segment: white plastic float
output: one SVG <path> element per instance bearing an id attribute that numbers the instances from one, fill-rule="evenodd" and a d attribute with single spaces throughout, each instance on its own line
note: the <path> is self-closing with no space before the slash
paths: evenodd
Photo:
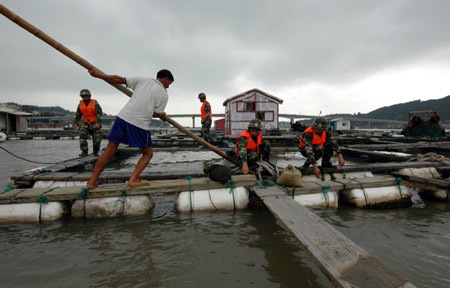
<path id="1" fill-rule="evenodd" d="M 398 170 L 398 173 L 403 175 L 421 177 L 421 178 L 432 179 L 439 178 L 441 177 L 438 171 L 433 167 L 426 167 L 422 168 L 405 168 Z"/>
<path id="2" fill-rule="evenodd" d="M 294 196 L 294 200 L 302 205 L 306 206 L 321 207 L 327 208 L 328 207 L 334 208 L 338 208 L 338 192 L 333 191 L 331 192 L 327 191 L 327 194 L 319 193 L 300 195 L 296 195 Z"/>
<path id="3" fill-rule="evenodd" d="M 78 186 L 85 187 L 88 181 L 73 181 L 67 180 L 69 181 L 36 181 L 33 186 L 33 188 L 42 188 L 61 187 L 74 187 Z"/>
<path id="4" fill-rule="evenodd" d="M 319 193 L 299 195 L 295 195 L 294 198 L 295 201 L 305 206 L 338 208 L 339 195 L 338 191 L 327 191 L 326 195 L 323 192 Z M 358 179 L 368 177 L 373 177 L 373 173 L 364 171 L 363 172 L 339 173 L 334 173 L 336 180 L 344 181 L 347 179 Z M 313 175 L 305 175 L 302 179 L 306 182 L 315 182 L 320 183 L 319 179 Z M 330 174 L 325 174 L 324 177 L 325 180 L 330 181 L 331 179 Z"/>
<path id="5" fill-rule="evenodd" d="M 10 204 L 4 204 L 0 205 L 0 223 L 32 223 L 47 222 L 56 221 L 62 218 L 67 212 L 66 206 L 60 202 L 49 202 L 48 204 L 42 203 L 32 203 Z"/>
<path id="6" fill-rule="evenodd" d="M 333 173 L 333 174 L 337 180 L 342 179 L 340 180 L 351 179 L 357 179 L 369 177 L 373 177 L 372 173 L 368 171 L 363 171 L 361 172 L 338 173 Z M 319 181 L 319 179 L 314 175 L 303 175 L 303 180 L 306 181 Z M 331 180 L 331 176 L 328 173 L 324 175 L 324 180 L 329 181 Z"/>
<path id="7" fill-rule="evenodd" d="M 401 193 L 398 184 L 393 186 L 368 188 L 360 189 L 351 189 L 346 191 L 342 193 L 345 200 L 348 203 L 362 208 L 369 207 L 391 208 L 399 206 L 410 206 L 412 194 L 408 190 L 406 186 L 400 185 L 401 189 Z M 394 204 L 399 202 L 399 205 Z"/>
<path id="8" fill-rule="evenodd" d="M 149 210 L 154 208 L 155 204 L 151 197 L 147 195 L 137 196 L 116 197 L 81 200 L 77 200 L 72 204 L 71 213 L 72 217 L 81 218 L 91 218 L 95 219 L 104 218 L 110 218 L 124 216 L 135 216 L 147 214 Z"/>
<path id="9" fill-rule="evenodd" d="M 399 174 L 410 176 L 414 176 L 423 178 L 428 179 L 440 179 L 441 177 L 438 171 L 433 167 L 427 167 L 423 168 L 405 168 L 398 171 Z M 439 201 L 446 201 L 449 196 L 449 189 L 438 189 L 437 191 L 422 189 L 418 189 L 419 193 L 424 192 L 428 194 L 425 196 L 429 196 L 433 199 Z"/>
<path id="10" fill-rule="evenodd" d="M 229 210 L 235 210 L 246 209 L 249 201 L 249 193 L 245 187 L 238 187 L 233 189 L 233 193 L 230 193 L 230 188 L 215 189 L 207 190 L 189 191 L 179 192 L 176 202 L 176 207 L 179 212 L 202 211 Z"/>
<path id="11" fill-rule="evenodd" d="M 0 142 L 3 142 L 7 140 L 7 135 L 5 133 L 1 132 L 0 133 Z"/>

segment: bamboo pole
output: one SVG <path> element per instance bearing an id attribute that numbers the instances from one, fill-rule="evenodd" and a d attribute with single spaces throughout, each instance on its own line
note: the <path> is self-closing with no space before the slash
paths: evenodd
<path id="1" fill-rule="evenodd" d="M 84 59 L 51 37 L 4 6 L 5 5 L 0 4 L 0 13 L 10 20 L 59 51 L 63 54 L 82 66 L 88 70 L 94 66 Z M 243 167 L 240 163 L 201 138 L 191 132 L 169 117 L 168 116 L 166 121 L 207 148 L 239 167 Z M 107 82 L 131 98 L 133 92 L 122 85 Z M 105 74 L 102 70 L 95 68 L 101 73 Z"/>

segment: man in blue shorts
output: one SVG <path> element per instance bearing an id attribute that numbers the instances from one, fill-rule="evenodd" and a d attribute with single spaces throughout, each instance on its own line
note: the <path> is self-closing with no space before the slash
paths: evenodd
<path id="1" fill-rule="evenodd" d="M 161 120 L 166 121 L 166 114 L 164 110 L 167 104 L 168 98 L 167 89 L 174 81 L 172 73 L 168 70 L 162 70 L 157 73 L 156 79 L 140 77 L 127 78 L 116 75 L 109 75 L 101 73 L 93 67 L 88 71 L 93 77 L 102 79 L 109 83 L 124 84 L 133 90 L 133 95 L 127 103 L 118 114 L 108 137 L 109 142 L 104 152 L 97 161 L 92 175 L 87 185 L 88 190 L 94 190 L 98 185 L 98 180 L 101 173 L 103 171 L 111 156 L 115 154 L 120 143 L 127 144 L 131 147 L 139 147 L 142 154 L 136 165 L 135 169 L 131 175 L 127 185 L 131 188 L 148 185 L 148 181 L 139 179 L 139 176 L 149 163 L 153 155 L 150 128 L 150 124 L 153 117 L 159 117 Z"/>

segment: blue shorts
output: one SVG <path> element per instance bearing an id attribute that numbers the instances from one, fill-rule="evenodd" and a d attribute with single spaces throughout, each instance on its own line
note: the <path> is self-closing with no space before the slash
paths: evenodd
<path id="1" fill-rule="evenodd" d="M 142 129 L 131 124 L 118 117 L 116 118 L 107 139 L 113 142 L 126 144 L 132 147 L 139 147 L 141 148 L 152 147 L 151 135 L 150 131 Z"/>

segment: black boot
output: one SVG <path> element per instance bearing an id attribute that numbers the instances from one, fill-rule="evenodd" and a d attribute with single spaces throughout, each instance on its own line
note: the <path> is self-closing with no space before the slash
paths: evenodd
<path id="1" fill-rule="evenodd" d="M 83 152 L 79 154 L 80 157 L 84 157 L 88 156 L 88 151 L 81 151 Z"/>
<path id="2" fill-rule="evenodd" d="M 332 164 L 330 161 L 325 161 L 327 162 L 322 161 L 322 163 L 321 167 L 324 168 L 332 168 L 336 169 L 337 167 L 333 165 Z"/>

